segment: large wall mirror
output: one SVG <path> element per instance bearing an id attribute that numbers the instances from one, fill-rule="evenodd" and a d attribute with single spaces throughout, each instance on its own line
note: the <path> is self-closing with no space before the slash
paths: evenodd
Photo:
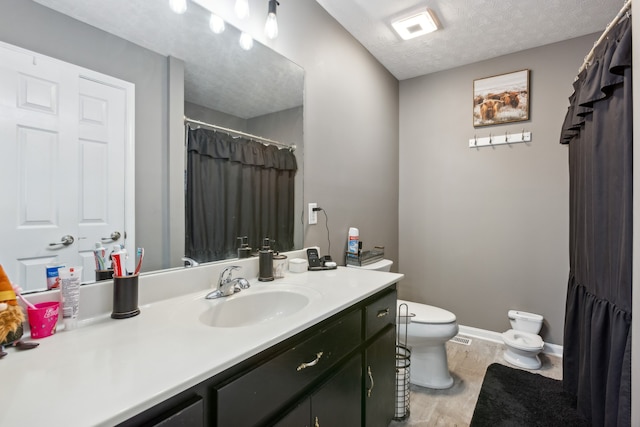
<path id="1" fill-rule="evenodd" d="M 0 16 L 0 41 L 7 43 L 133 83 L 135 88 L 135 244 L 145 248 L 144 273 L 183 266 L 176 248 L 184 246 L 184 227 L 168 213 L 172 210 L 179 212 L 185 207 L 177 204 L 174 189 L 182 189 L 184 173 L 174 168 L 184 143 L 184 117 L 248 133 L 295 146 L 298 169 L 295 186 L 295 209 L 299 218 L 303 218 L 303 103 L 304 69 L 257 41 L 249 51 L 239 46 L 240 31 L 228 24 L 222 34 L 214 34 L 209 27 L 210 11 L 190 1 L 186 14 L 178 15 L 171 11 L 168 2 L 144 0 L 113 0 L 102 2 L 88 2 L 73 0 L 3 0 Z M 303 246 L 303 225 L 301 219 L 295 226 L 295 248 Z M 42 286 L 47 286 L 44 272 Z"/>

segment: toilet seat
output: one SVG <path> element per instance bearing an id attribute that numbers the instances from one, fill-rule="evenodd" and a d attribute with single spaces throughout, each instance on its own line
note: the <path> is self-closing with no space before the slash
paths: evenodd
<path id="1" fill-rule="evenodd" d="M 455 314 L 441 308 L 423 304 L 421 303 L 414 303 L 398 299 L 397 301 L 398 313 L 400 313 L 400 304 L 407 304 L 409 314 L 411 323 L 430 324 L 446 324 L 456 322 L 456 318 Z"/>
<path id="2" fill-rule="evenodd" d="M 538 335 L 526 332 L 510 329 L 502 334 L 504 342 L 511 347 L 524 351 L 539 351 L 543 349 L 544 345 L 542 338 Z"/>

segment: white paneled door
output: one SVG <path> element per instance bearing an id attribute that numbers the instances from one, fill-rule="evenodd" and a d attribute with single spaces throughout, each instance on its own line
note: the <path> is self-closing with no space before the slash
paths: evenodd
<path id="1" fill-rule="evenodd" d="M 6 44 L 0 44 L 0 188 L 2 203 L 0 210 L 0 261 L 10 278 L 26 290 L 46 289 L 46 265 L 60 263 L 69 266 L 83 266 L 83 282 L 93 281 L 95 266 L 92 250 L 98 241 L 109 247 L 115 243 L 124 244 L 133 251 L 133 233 L 126 230 L 133 226 L 132 207 L 127 205 L 132 192 L 133 176 L 128 176 L 133 160 L 133 84 L 126 82 Z"/>

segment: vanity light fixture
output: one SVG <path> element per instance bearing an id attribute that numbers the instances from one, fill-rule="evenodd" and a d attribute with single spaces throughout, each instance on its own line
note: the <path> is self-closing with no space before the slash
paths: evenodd
<path id="1" fill-rule="evenodd" d="M 169 3 L 171 10 L 178 14 L 182 14 L 186 12 L 187 8 L 187 0 L 169 0 Z"/>
<path id="2" fill-rule="evenodd" d="M 253 37 L 249 34 L 245 32 L 242 32 L 239 42 L 241 48 L 248 51 L 249 50 L 253 47 Z"/>
<path id="3" fill-rule="evenodd" d="M 249 16 L 250 10 L 249 5 L 249 1 L 247 0 L 236 0 L 235 5 L 235 12 L 238 17 L 238 18 L 243 19 L 247 18 Z"/>
<path id="4" fill-rule="evenodd" d="M 268 13 L 266 22 L 265 27 L 265 33 L 268 38 L 273 40 L 273 39 L 277 38 L 278 34 L 278 26 L 276 13 L 276 9 L 279 4 L 278 0 L 268 0 Z"/>
<path id="5" fill-rule="evenodd" d="M 393 27 L 403 40 L 407 40 L 429 33 L 436 31 L 439 27 L 439 23 L 434 11 L 427 9 L 412 15 L 391 22 Z"/>
<path id="6" fill-rule="evenodd" d="M 210 18 L 209 22 L 209 26 L 212 32 L 216 34 L 221 34 L 225 29 L 225 23 L 223 19 L 219 16 L 212 12 Z"/>

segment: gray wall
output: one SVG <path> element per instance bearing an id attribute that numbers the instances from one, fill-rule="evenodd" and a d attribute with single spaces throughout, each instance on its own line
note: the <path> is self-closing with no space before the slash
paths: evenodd
<path id="1" fill-rule="evenodd" d="M 20 0 L 2 0 L 0 15 L 0 40 L 24 48 L 134 83 L 136 91 L 135 95 L 136 191 L 136 245 L 148 248 L 145 254 L 145 271 L 156 270 L 165 266 L 164 251 L 169 246 L 167 229 L 169 222 L 167 191 L 168 178 L 167 133 L 166 123 L 168 114 L 167 107 L 168 62 L 167 58 L 96 29 L 30 1 Z"/>
<path id="2" fill-rule="evenodd" d="M 325 228 L 325 216 L 321 211 L 318 216 L 318 225 L 306 227 L 305 245 L 319 245 L 323 254 L 327 253 L 330 238 L 332 257 L 343 265 L 348 228 L 352 226 L 358 227 L 365 249 L 378 245 L 385 245 L 386 257 L 398 261 L 398 82 L 377 60 L 313 0 L 287 2 L 279 8 L 278 17 L 281 26 L 280 35 L 272 46 L 305 68 L 305 104 L 304 108 L 305 162 L 304 190 L 306 202 L 315 202 L 326 211 L 330 233 Z"/>
<path id="3" fill-rule="evenodd" d="M 559 145 L 559 135 L 578 68 L 598 35 L 591 35 L 400 82 L 400 267 L 406 278 L 399 284 L 402 297 L 443 307 L 455 313 L 461 324 L 499 332 L 509 329 L 507 310 L 514 309 L 537 313 L 546 317 L 542 335 L 545 341 L 562 345 L 566 283 L 568 279 L 568 168 L 567 147 Z M 505 125 L 475 128 L 472 124 L 472 80 L 522 69 L 530 69 L 530 121 Z M 532 143 L 472 149 L 467 146 L 469 138 L 516 132 L 532 131 Z"/>
<path id="4" fill-rule="evenodd" d="M 200 105 L 185 101 L 184 106 L 184 115 L 189 118 L 207 123 L 217 124 L 217 125 L 241 131 L 246 131 L 247 124 L 247 120 L 222 112 L 211 109 Z"/>

